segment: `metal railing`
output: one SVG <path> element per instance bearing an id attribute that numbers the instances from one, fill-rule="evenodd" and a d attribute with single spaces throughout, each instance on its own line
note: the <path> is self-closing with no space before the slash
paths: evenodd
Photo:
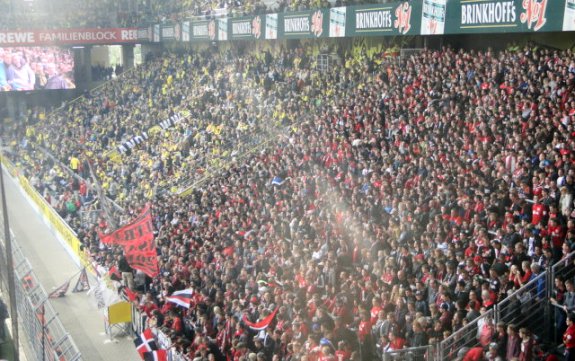
<path id="1" fill-rule="evenodd" d="M 533 279 L 516 291 L 497 304 L 494 309 L 496 322 L 503 322 L 506 324 L 515 324 L 518 328 L 525 327 L 535 334 L 544 338 L 550 328 L 549 305 L 547 296 L 549 282 L 547 281 L 548 273 L 544 272 Z"/>
<path id="2" fill-rule="evenodd" d="M 551 304 L 549 308 L 549 318 L 552 323 L 549 339 L 550 341 L 560 343 L 562 340 L 563 333 L 567 327 L 566 323 L 567 313 L 562 309 Z M 548 280 L 548 284 L 552 285 L 556 277 L 559 277 L 564 280 L 570 279 L 573 280 L 575 276 L 574 257 L 575 252 L 562 259 L 552 267 Z M 549 287 L 548 297 L 553 297 L 552 288 Z"/>
<path id="3" fill-rule="evenodd" d="M 26 336 L 20 339 L 26 341 L 24 349 L 29 360 L 67 361 L 75 361 L 82 360 L 81 354 L 75 343 L 62 324 L 56 312 L 49 301 L 48 295 L 38 280 L 29 262 L 16 242 L 14 235 L 12 235 L 12 245 L 14 264 L 15 289 L 17 308 L 19 319 L 19 328 Z M 5 257 L 4 239 L 0 236 L 0 254 Z M 8 282 L 4 279 L 2 283 L 2 288 Z M 2 272 L 4 278 L 6 273 Z"/>
<path id="4" fill-rule="evenodd" d="M 432 361 L 434 357 L 435 352 L 433 344 L 428 346 L 412 347 L 405 349 L 391 351 L 387 351 L 382 354 L 382 360 L 385 361 Z"/>
<path id="5" fill-rule="evenodd" d="M 490 318 L 494 323 L 501 322 L 507 324 L 514 323 L 518 328 L 525 327 L 531 331 L 539 342 L 557 342 L 562 334 L 557 326 L 561 326 L 564 321 L 564 312 L 551 304 L 549 298 L 552 294 L 554 277 L 560 276 L 564 279 L 573 279 L 575 275 L 575 252 L 572 252 L 550 268 L 540 274 L 523 286 L 498 303 L 491 309 L 441 342 L 437 349 L 436 356 L 437 360 L 450 360 L 456 358 L 463 348 L 469 348 L 479 345 L 478 331 L 480 326 Z"/>
<path id="6" fill-rule="evenodd" d="M 439 344 L 437 351 L 437 360 L 452 360 L 456 358 L 460 350 L 464 348 L 471 348 L 479 345 L 478 333 L 484 323 L 494 319 L 495 311 L 492 309 L 487 311 L 482 315 L 469 323 L 448 337 Z"/>

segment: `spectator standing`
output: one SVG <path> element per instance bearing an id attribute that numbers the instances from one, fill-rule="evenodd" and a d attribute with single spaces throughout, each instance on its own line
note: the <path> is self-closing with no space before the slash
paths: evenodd
<path id="1" fill-rule="evenodd" d="M 565 346 L 565 361 L 575 361 L 575 316 L 572 312 L 567 318 L 567 328 L 563 336 L 563 343 Z"/>
<path id="2" fill-rule="evenodd" d="M 0 343 L 2 343 L 6 341 L 6 339 L 5 320 L 9 317 L 8 308 L 4 302 L 0 297 Z"/>

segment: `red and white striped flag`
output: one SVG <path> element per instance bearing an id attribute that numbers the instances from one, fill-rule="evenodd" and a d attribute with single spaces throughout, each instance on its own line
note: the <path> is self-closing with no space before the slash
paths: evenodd
<path id="1" fill-rule="evenodd" d="M 190 304 L 194 293 L 193 289 L 184 289 L 186 290 L 182 290 L 174 292 L 171 296 L 167 297 L 166 298 L 166 302 L 167 301 L 188 309 L 190 308 Z"/>

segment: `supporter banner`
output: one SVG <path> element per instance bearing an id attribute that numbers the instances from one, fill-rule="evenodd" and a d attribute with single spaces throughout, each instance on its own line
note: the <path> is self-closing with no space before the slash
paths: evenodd
<path id="1" fill-rule="evenodd" d="M 423 0 L 422 9 L 420 35 L 431 35 L 444 34 L 447 14 L 447 0 Z"/>
<path id="2" fill-rule="evenodd" d="M 277 13 L 273 13 L 271 14 L 266 14 L 265 17 L 265 39 L 268 39 L 273 40 L 278 38 L 278 15 Z"/>
<path id="3" fill-rule="evenodd" d="M 249 17 L 233 18 L 228 21 L 229 27 L 228 32 L 230 40 L 247 39 L 262 39 L 263 37 L 264 25 L 265 17 L 258 15 Z"/>
<path id="4" fill-rule="evenodd" d="M 217 40 L 220 41 L 227 41 L 228 39 L 228 21 L 227 17 L 222 19 L 218 19 L 216 20 L 217 28 Z"/>
<path id="5" fill-rule="evenodd" d="M 185 112 L 179 112 L 168 118 L 162 121 L 158 124 L 148 130 L 148 132 L 144 132 L 129 139 L 120 144 L 116 149 L 121 154 L 128 153 L 132 149 L 148 140 L 149 136 L 148 134 L 149 132 L 151 136 L 159 131 L 167 129 L 177 124 L 186 118 L 190 114 Z"/>
<path id="6" fill-rule="evenodd" d="M 456 4 L 449 3 L 446 28 L 445 32 L 454 34 L 463 33 L 497 32 L 530 32 L 561 31 L 565 29 L 565 23 L 569 27 L 568 23 L 573 21 L 572 16 L 574 1 L 544 0 L 462 0 Z"/>
<path id="7" fill-rule="evenodd" d="M 150 277 L 156 277 L 159 273 L 159 269 L 156 250 L 130 253 L 126 253 L 126 259 L 128 263 L 131 267 L 135 269 L 140 270 Z"/>
<path id="8" fill-rule="evenodd" d="M 319 9 L 317 10 L 304 11 L 293 13 L 282 13 L 280 17 L 278 37 L 283 39 L 304 38 L 314 38 L 327 37 L 329 34 L 329 11 L 326 9 Z"/>
<path id="9" fill-rule="evenodd" d="M 156 252 L 153 241 L 154 238 L 150 205 L 148 204 L 137 218 L 130 223 L 108 235 L 100 235 L 101 242 L 105 244 L 123 246 L 125 256 L 128 263 L 132 268 L 140 270 L 151 277 L 156 276 L 159 272 Z"/>
<path id="10" fill-rule="evenodd" d="M 113 291 L 107 287 L 106 283 L 98 279 L 98 280 L 95 286 L 91 288 L 88 294 L 99 310 L 102 310 L 120 301 L 121 300 L 117 293 Z"/>
<path id="11" fill-rule="evenodd" d="M 46 45 L 72 45 L 95 44 L 133 43 L 137 42 L 138 36 L 138 29 L 134 28 L 110 28 L 106 29 L 67 29 L 16 31 L 0 31 L 0 46 L 23 46 Z"/>
<path id="12" fill-rule="evenodd" d="M 411 2 L 403 1 L 401 2 L 377 5 L 360 6 L 347 8 L 347 20 L 344 24 L 347 30 L 346 36 L 373 36 L 396 35 L 414 35 L 419 33 L 421 25 L 420 26 L 422 2 Z M 334 21 L 331 17 L 341 18 L 340 10 L 330 9 L 330 36 L 332 36 L 332 22 L 334 27 L 340 21 Z M 337 26 L 334 31 L 337 31 Z"/>
<path id="13" fill-rule="evenodd" d="M 138 41 L 140 42 L 145 41 L 145 42 L 149 42 L 151 41 L 152 27 L 148 27 L 146 28 L 142 28 L 138 29 L 137 36 Z"/>
<path id="14" fill-rule="evenodd" d="M 110 245 L 114 245 L 127 246 L 131 244 L 137 244 L 144 248 L 139 251 L 146 251 L 154 248 L 147 245 L 154 239 L 153 228 L 151 220 L 151 210 L 149 205 L 147 205 L 139 216 L 135 220 L 110 234 L 99 236 L 102 243 Z"/>
<path id="15" fill-rule="evenodd" d="M 167 40 L 172 40 L 176 38 L 175 34 L 175 30 L 173 25 L 168 25 L 170 26 L 162 26 L 161 31 L 161 37 L 162 41 Z"/>
<path id="16" fill-rule="evenodd" d="M 161 40 L 161 29 L 160 24 L 154 24 L 152 27 L 152 42 L 160 42 Z"/>
<path id="17" fill-rule="evenodd" d="M 336 7 L 330 9 L 330 13 L 329 18 L 330 19 L 329 26 L 329 37 L 342 37 L 346 36 L 346 21 L 347 7 Z"/>
<path id="18" fill-rule="evenodd" d="M 575 0 L 567 0 L 565 4 L 564 16 L 563 21 L 563 31 L 574 31 L 575 29 Z"/>
<path id="19" fill-rule="evenodd" d="M 211 20 L 209 21 L 195 21 L 191 22 L 190 37 L 190 41 L 194 42 L 195 41 L 212 41 L 216 40 L 216 27 L 215 20 Z"/>
<path id="20" fill-rule="evenodd" d="M 189 21 L 185 21 L 181 23 L 181 41 L 185 42 L 189 42 L 190 40 L 190 23 Z"/>

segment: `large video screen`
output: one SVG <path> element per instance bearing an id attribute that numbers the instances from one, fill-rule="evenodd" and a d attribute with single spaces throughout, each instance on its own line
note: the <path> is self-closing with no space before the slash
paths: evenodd
<path id="1" fill-rule="evenodd" d="M 4 48 L 0 47 L 0 91 L 4 92 L 15 91 L 75 89 L 74 72 L 74 59 L 73 52 L 69 49 L 54 47 L 16 47 Z"/>

